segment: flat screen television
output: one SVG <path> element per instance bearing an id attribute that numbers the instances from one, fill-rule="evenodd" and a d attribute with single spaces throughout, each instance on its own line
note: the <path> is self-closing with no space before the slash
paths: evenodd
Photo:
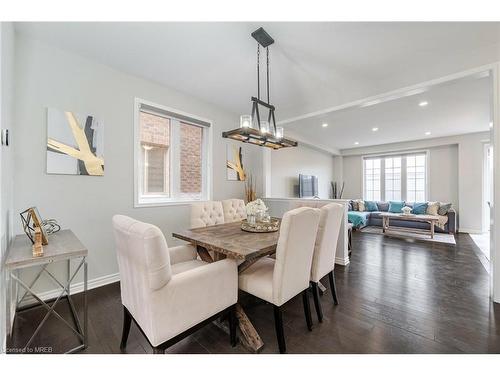
<path id="1" fill-rule="evenodd" d="M 301 198 L 312 197 L 317 197 L 318 195 L 318 177 L 316 176 L 299 174 L 299 197 Z"/>

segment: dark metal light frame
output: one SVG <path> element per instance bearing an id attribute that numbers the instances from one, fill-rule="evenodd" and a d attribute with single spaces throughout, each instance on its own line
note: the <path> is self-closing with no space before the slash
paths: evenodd
<path id="1" fill-rule="evenodd" d="M 222 133 L 223 138 L 228 138 L 247 143 L 268 147 L 274 149 L 278 149 L 286 147 L 295 147 L 299 144 L 296 141 L 282 137 L 279 138 L 270 133 L 262 132 L 261 118 L 259 110 L 259 105 L 269 110 L 267 120 L 270 126 L 272 124 L 275 135 L 277 130 L 275 116 L 275 107 L 270 103 L 269 80 L 269 51 L 268 47 L 274 43 L 274 39 L 261 27 L 251 34 L 254 39 L 258 42 L 257 51 L 257 97 L 251 96 L 252 106 L 252 122 L 256 121 L 259 129 L 251 127 L 246 128 L 242 127 L 238 128 Z M 266 74 L 267 102 L 260 99 L 260 46 L 266 49 Z"/>

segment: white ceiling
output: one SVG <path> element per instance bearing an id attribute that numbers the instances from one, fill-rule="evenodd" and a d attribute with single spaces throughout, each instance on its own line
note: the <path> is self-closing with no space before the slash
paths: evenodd
<path id="1" fill-rule="evenodd" d="M 285 132 L 291 132 L 319 147 L 327 149 L 344 149 L 430 138 L 447 136 L 485 131 L 489 131 L 490 109 L 491 77 L 482 75 L 476 75 L 430 87 L 421 93 L 383 102 L 378 104 L 363 107 L 357 106 L 285 124 Z M 422 101 L 427 101 L 428 105 L 423 107 L 419 106 Z M 329 127 L 323 128 L 322 123 L 327 123 Z M 375 127 L 379 128 L 375 133 L 371 130 Z M 359 141 L 359 146 L 353 143 Z"/>
<path id="2" fill-rule="evenodd" d="M 271 48 L 271 101 L 276 105 L 278 121 L 378 94 L 474 67 L 500 60 L 500 23 L 244 23 L 50 23 L 18 23 L 15 28 L 18 32 L 121 70 L 171 87 L 212 103 L 235 114 L 248 113 L 250 109 L 249 97 L 256 94 L 255 62 L 256 43 L 250 36 L 251 32 L 263 25 L 277 42 Z"/>

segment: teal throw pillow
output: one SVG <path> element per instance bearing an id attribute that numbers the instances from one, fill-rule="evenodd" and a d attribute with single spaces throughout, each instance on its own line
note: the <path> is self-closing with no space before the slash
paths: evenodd
<path id="1" fill-rule="evenodd" d="M 402 213 L 401 209 L 405 206 L 405 202 L 401 201 L 390 201 L 389 204 L 389 208 L 388 212 L 393 213 Z"/>
<path id="2" fill-rule="evenodd" d="M 415 202 L 413 205 L 412 212 L 410 213 L 419 215 L 420 214 L 426 214 L 428 204 L 427 202 L 419 203 Z"/>
<path id="3" fill-rule="evenodd" d="M 378 207 L 376 202 L 372 201 L 365 201 L 365 211 L 373 212 L 374 211 L 378 211 Z"/>

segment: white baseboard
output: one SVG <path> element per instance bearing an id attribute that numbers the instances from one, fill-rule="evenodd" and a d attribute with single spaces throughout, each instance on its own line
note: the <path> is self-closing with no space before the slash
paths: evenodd
<path id="1" fill-rule="evenodd" d="M 119 273 L 117 273 L 96 278 L 88 281 L 88 290 L 96 288 L 119 281 L 120 280 Z M 62 288 L 51 290 L 37 294 L 38 297 L 44 301 L 56 298 L 61 294 Z M 77 283 L 71 284 L 70 293 L 71 295 L 83 292 L 84 288 L 84 284 L 83 281 Z M 19 307 L 37 303 L 36 299 L 30 295 L 27 295 Z"/>
<path id="2" fill-rule="evenodd" d="M 473 229 L 463 228 L 459 228 L 458 232 L 460 233 L 475 234 L 480 234 L 485 233 L 481 230 Z"/>
<path id="3" fill-rule="evenodd" d="M 350 260 L 348 256 L 344 258 L 340 257 L 336 257 L 335 259 L 335 263 L 340 265 L 345 266 L 349 264 L 350 262 Z"/>

